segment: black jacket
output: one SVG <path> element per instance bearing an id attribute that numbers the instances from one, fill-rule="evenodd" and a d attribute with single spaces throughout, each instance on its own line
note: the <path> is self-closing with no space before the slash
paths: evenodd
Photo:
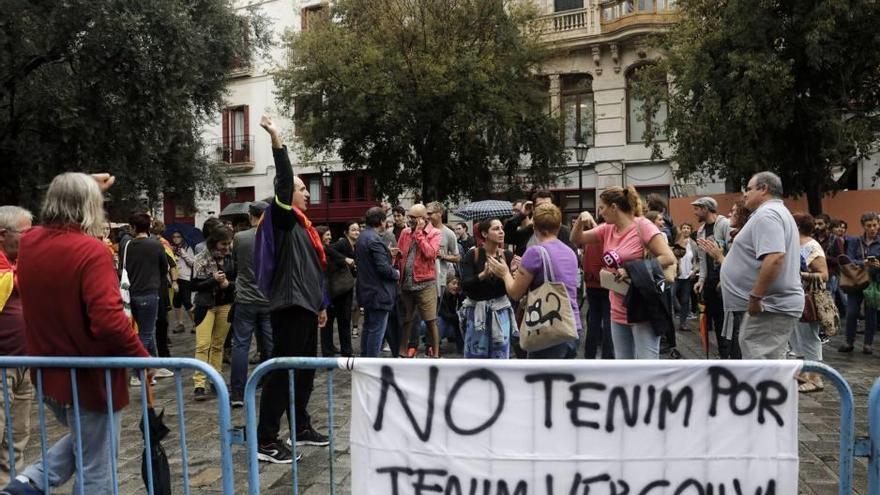
<path id="1" fill-rule="evenodd" d="M 274 185 L 275 199 L 270 206 L 274 240 L 275 269 L 272 278 L 270 291 L 265 294 L 270 302 L 270 310 L 275 311 L 293 306 L 299 307 L 316 315 L 324 306 L 325 281 L 318 253 L 313 245 L 308 231 L 290 207 L 294 189 L 294 174 L 286 147 L 278 149 L 272 148 L 276 171 Z"/>
<path id="2" fill-rule="evenodd" d="M 534 226 L 519 228 L 526 217 L 524 214 L 516 214 L 504 223 L 505 240 L 505 244 L 514 246 L 514 253 L 519 256 L 522 256 L 528 247 L 528 243 L 534 235 Z M 577 249 L 571 244 L 570 237 L 570 229 L 566 225 L 562 225 L 557 236 L 559 240 L 569 247 L 577 256 Z"/>
<path id="3" fill-rule="evenodd" d="M 212 277 L 204 278 L 193 278 L 191 282 L 192 288 L 195 293 L 194 302 L 195 306 L 209 308 L 234 303 L 236 271 L 231 254 L 224 257 L 221 268 L 226 275 L 227 279 L 230 283 L 226 289 L 221 289 L 218 282 Z"/>
<path id="4" fill-rule="evenodd" d="M 631 323 L 649 322 L 657 336 L 663 335 L 673 327 L 672 309 L 669 304 L 669 298 L 663 296 L 666 286 L 664 274 L 661 266 L 655 258 L 625 262 L 623 266 L 626 270 L 632 283 L 623 302 L 627 309 L 627 321 Z"/>

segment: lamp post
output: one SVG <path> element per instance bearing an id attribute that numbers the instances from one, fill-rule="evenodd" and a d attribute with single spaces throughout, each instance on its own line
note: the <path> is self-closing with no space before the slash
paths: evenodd
<path id="1" fill-rule="evenodd" d="M 583 210 L 583 197 L 582 193 L 583 187 L 583 166 L 586 160 L 589 147 L 590 146 L 579 139 L 574 148 L 576 159 L 578 163 L 579 183 L 579 215 Z"/>
<path id="2" fill-rule="evenodd" d="M 330 170 L 326 167 L 321 168 L 321 179 L 324 190 L 325 214 L 325 223 L 329 229 L 329 189 L 332 183 L 332 176 Z"/>

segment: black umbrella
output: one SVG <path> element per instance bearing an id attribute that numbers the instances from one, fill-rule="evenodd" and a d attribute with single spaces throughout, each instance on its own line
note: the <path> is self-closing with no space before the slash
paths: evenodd
<path id="1" fill-rule="evenodd" d="M 144 379 L 147 389 L 147 421 L 149 425 L 149 446 L 145 445 L 141 467 L 142 478 L 149 493 L 147 448 L 150 449 L 153 490 L 153 495 L 171 495 L 171 477 L 169 463 L 164 449 L 160 442 L 168 435 L 170 431 L 163 421 L 164 409 L 157 414 L 154 409 L 152 389 L 148 375 L 144 373 Z M 144 433 L 144 419 L 142 418 L 139 429 Z"/>
<path id="2" fill-rule="evenodd" d="M 182 223 L 173 223 L 166 226 L 166 230 L 164 234 L 166 239 L 170 239 L 173 233 L 178 232 L 183 236 L 188 246 L 193 247 L 204 241 L 204 236 L 200 230 L 190 225 Z"/>
<path id="3" fill-rule="evenodd" d="M 455 213 L 458 216 L 467 220 L 479 221 L 491 218 L 495 218 L 502 219 L 511 216 L 513 213 L 512 205 L 509 201 L 491 200 L 485 200 L 467 204 L 460 207 Z"/>
<path id="4" fill-rule="evenodd" d="M 220 216 L 221 217 L 240 215 L 247 215 L 249 210 L 250 203 L 246 202 L 235 202 L 229 204 L 221 211 Z"/>

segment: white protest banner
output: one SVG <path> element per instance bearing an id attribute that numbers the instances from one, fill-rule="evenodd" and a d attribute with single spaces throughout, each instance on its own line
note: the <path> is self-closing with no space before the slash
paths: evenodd
<path id="1" fill-rule="evenodd" d="M 794 376 L 802 363 L 793 361 L 527 361 L 355 359 L 353 372 L 351 445 L 352 493 L 392 495 L 608 495 L 773 495 L 798 493 L 797 391 Z"/>

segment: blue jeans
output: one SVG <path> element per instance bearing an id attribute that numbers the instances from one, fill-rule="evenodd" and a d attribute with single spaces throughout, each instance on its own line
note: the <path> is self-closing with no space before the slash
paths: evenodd
<path id="1" fill-rule="evenodd" d="M 687 321 L 690 311 L 691 294 L 693 289 L 693 281 L 690 279 L 683 279 L 679 278 L 674 281 L 673 290 L 675 298 L 675 306 L 678 312 L 677 314 L 679 322 L 678 328 L 683 329 L 687 329 Z"/>
<path id="2" fill-rule="evenodd" d="M 159 294 L 154 295 L 140 296 L 131 296 L 131 305 L 132 315 L 138 327 L 138 335 L 144 347 L 153 357 L 157 357 L 157 352 L 155 340 L 155 332 L 159 309 Z"/>
<path id="3" fill-rule="evenodd" d="M 611 321 L 611 332 L 614 343 L 615 355 L 616 359 L 659 359 L 659 353 L 660 337 L 655 332 L 650 323 L 646 322 L 630 324 L 623 324 Z"/>
<path id="4" fill-rule="evenodd" d="M 364 308 L 364 315 L 362 327 L 361 342 L 361 357 L 379 357 L 384 339 L 390 313 L 390 311 L 368 308 Z"/>
<path id="5" fill-rule="evenodd" d="M 576 357 L 579 340 L 574 340 L 574 341 L 563 343 L 538 351 L 528 352 L 528 359 L 573 359 Z"/>
<path id="6" fill-rule="evenodd" d="M 271 358 L 273 341 L 269 306 L 265 305 L 236 303 L 234 311 L 231 362 L 231 390 L 233 394 L 243 394 L 247 378 L 248 358 L 252 334 L 257 330 L 257 337 L 262 361 Z"/>
<path id="7" fill-rule="evenodd" d="M 858 317 L 864 298 L 862 292 L 856 292 L 847 294 L 846 331 L 846 341 L 848 345 L 853 345 L 856 337 L 856 332 Z M 866 346 L 872 345 L 875 332 L 877 328 L 877 310 L 869 307 L 866 304 L 864 310 L 865 321 L 864 344 Z"/>
<path id="8" fill-rule="evenodd" d="M 91 495 L 113 494 L 113 489 L 110 471 L 110 438 L 108 429 L 110 417 L 106 414 L 80 409 L 80 422 L 83 456 L 82 460 L 83 470 L 81 474 L 85 493 Z M 62 425 L 70 427 L 70 433 L 64 436 L 46 452 L 47 470 L 41 460 L 25 468 L 22 474 L 28 478 L 42 491 L 47 491 L 43 485 L 43 472 L 47 471 L 49 484 L 53 488 L 63 485 L 74 475 L 76 467 L 76 440 L 73 426 L 75 419 L 72 406 L 61 406 L 48 401 L 47 405 Z M 115 438 L 112 439 L 118 452 L 119 438 L 122 414 L 121 410 L 114 413 L 113 418 Z M 76 481 L 73 492 L 76 493 Z"/>

